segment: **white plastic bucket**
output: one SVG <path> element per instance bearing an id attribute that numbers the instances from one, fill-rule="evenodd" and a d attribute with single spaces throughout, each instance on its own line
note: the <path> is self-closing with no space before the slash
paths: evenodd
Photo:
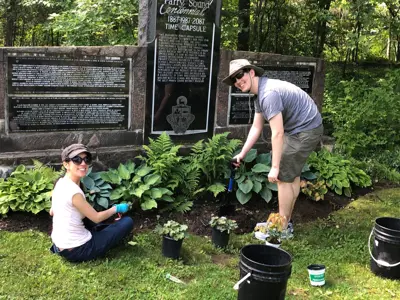
<path id="1" fill-rule="evenodd" d="M 326 269 L 324 265 L 314 264 L 312 264 L 307 267 L 309 276 L 310 282 L 312 286 L 321 286 L 325 285 L 325 269 Z"/>

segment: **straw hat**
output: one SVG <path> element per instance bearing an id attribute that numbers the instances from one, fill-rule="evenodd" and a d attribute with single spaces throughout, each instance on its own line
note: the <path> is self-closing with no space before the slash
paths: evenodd
<path id="1" fill-rule="evenodd" d="M 221 81 L 224 83 L 228 85 L 232 85 L 232 82 L 231 77 L 237 74 L 240 70 L 245 69 L 253 69 L 255 72 L 256 76 L 262 76 L 264 72 L 265 71 L 261 68 L 251 64 L 250 63 L 247 59 L 235 59 L 237 60 L 233 60 L 230 62 L 229 71 L 229 75 Z"/>

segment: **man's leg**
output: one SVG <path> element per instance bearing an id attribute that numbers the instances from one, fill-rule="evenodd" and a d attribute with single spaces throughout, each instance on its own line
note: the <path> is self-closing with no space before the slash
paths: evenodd
<path id="1" fill-rule="evenodd" d="M 300 177 L 296 177 L 293 183 L 292 182 L 292 186 L 294 198 L 292 205 L 292 206 L 289 218 L 288 217 L 288 221 L 290 221 L 294 207 L 296 201 L 299 195 L 300 191 Z"/>
<path id="2" fill-rule="evenodd" d="M 286 227 L 288 222 L 289 222 L 294 205 L 295 199 L 295 195 L 293 187 L 293 183 L 280 181 L 279 183 L 278 181 L 278 193 L 279 213 L 280 215 L 286 217 L 284 227 Z"/>

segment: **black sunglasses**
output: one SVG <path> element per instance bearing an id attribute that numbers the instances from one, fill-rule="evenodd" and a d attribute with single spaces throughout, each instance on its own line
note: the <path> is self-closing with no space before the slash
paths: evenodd
<path id="1" fill-rule="evenodd" d="M 91 165 L 92 161 L 92 157 L 88 155 L 84 157 L 83 158 L 79 156 L 76 156 L 67 160 L 68 161 L 66 162 L 71 161 L 76 165 L 81 165 L 82 161 L 84 161 L 86 165 Z"/>
<path id="2" fill-rule="evenodd" d="M 248 70 L 240 70 L 237 74 L 232 77 L 231 76 L 231 80 L 232 84 L 235 84 L 236 82 L 236 80 L 240 80 L 245 74 L 246 72 L 247 74 Z"/>

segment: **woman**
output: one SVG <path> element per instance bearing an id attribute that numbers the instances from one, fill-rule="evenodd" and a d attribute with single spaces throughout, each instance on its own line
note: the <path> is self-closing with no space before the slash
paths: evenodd
<path id="1" fill-rule="evenodd" d="M 125 217 L 114 223 L 107 226 L 103 230 L 99 231 L 94 230 L 90 231 L 84 227 L 82 219 L 86 217 L 94 223 L 99 223 L 109 218 L 117 213 L 123 213 L 127 212 L 129 208 L 128 204 L 118 204 L 104 211 L 100 212 L 95 211 L 90 204 L 86 201 L 85 196 L 80 186 L 80 181 L 87 173 L 92 160 L 91 154 L 83 144 L 72 144 L 63 150 L 61 156 L 63 165 L 66 170 L 66 175 L 58 180 L 53 191 L 52 198 L 52 206 L 49 214 L 53 216 L 53 228 L 51 236 L 53 243 L 50 249 L 53 253 L 57 253 L 72 262 L 79 262 L 91 260 L 103 255 L 111 248 L 115 246 L 133 230 L 133 220 L 129 217 Z"/>

